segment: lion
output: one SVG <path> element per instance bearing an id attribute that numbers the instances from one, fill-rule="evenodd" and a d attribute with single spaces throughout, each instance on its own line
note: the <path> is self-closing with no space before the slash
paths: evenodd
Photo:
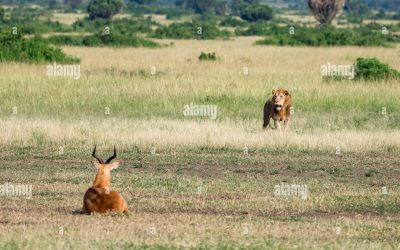
<path id="1" fill-rule="evenodd" d="M 292 103 L 291 96 L 287 90 L 282 88 L 272 90 L 272 98 L 267 101 L 264 106 L 263 127 L 264 129 L 268 127 L 271 117 L 274 121 L 275 129 L 281 130 L 280 121 L 284 121 L 285 126 L 284 131 L 288 131 L 290 120 L 290 111 Z"/>

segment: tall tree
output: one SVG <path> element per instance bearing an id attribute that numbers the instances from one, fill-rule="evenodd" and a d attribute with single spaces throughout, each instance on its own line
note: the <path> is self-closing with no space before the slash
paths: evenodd
<path id="1" fill-rule="evenodd" d="M 68 5 L 73 9 L 76 9 L 79 5 L 80 4 L 81 4 L 83 0 L 64 0 L 64 3 Z"/>
<path id="2" fill-rule="evenodd" d="M 364 15 L 369 13 L 370 11 L 368 5 L 363 2 L 361 1 L 363 0 L 347 0 L 346 5 L 345 3 L 344 9 L 345 11 L 351 14 L 358 15 Z"/>
<path id="3" fill-rule="evenodd" d="M 308 5 L 312 13 L 316 19 L 321 25 L 326 26 L 331 24 L 334 19 L 341 10 L 345 4 L 345 0 L 308 0 Z"/>
<path id="4" fill-rule="evenodd" d="M 3 22 L 4 21 L 5 11 L 1 6 L 0 8 L 0 22 Z"/>
<path id="5" fill-rule="evenodd" d="M 195 6 L 195 11 L 202 14 L 207 12 L 214 8 L 216 4 L 216 0 L 194 0 Z"/>
<path id="6" fill-rule="evenodd" d="M 111 18 L 120 11 L 123 5 L 123 1 L 121 0 L 91 0 L 88 6 L 88 8 L 89 18 L 93 19 L 98 18 L 103 18 L 107 19 Z"/>

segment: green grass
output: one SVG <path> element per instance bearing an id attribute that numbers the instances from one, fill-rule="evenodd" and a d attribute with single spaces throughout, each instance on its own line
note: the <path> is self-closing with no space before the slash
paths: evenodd
<path id="1" fill-rule="evenodd" d="M 131 35 L 121 34 L 103 34 L 99 33 L 91 35 L 83 36 L 71 36 L 63 35 L 51 36 L 45 40 L 51 43 L 59 46 L 62 45 L 74 46 L 97 47 L 107 47 L 105 46 L 114 47 L 143 47 L 158 48 L 162 46 L 153 41 L 139 37 Z"/>
<path id="2" fill-rule="evenodd" d="M 254 38 L 227 41 L 177 41 L 171 46 L 156 50 L 144 48 L 63 48 L 67 53 L 81 58 L 81 78 L 47 77 L 45 64 L 3 63 L 0 68 L 1 77 L 0 100 L 0 160 L 0 183 L 33 184 L 33 196 L 31 200 L 19 197 L 0 197 L 0 248 L 15 249 L 143 249 L 207 249 L 211 248 L 234 249 L 312 249 L 316 248 L 385 249 L 397 247 L 400 233 L 400 192 L 398 162 L 399 142 L 400 86 L 395 80 L 379 81 L 349 81 L 325 82 L 320 73 L 320 65 L 328 63 L 350 63 L 360 56 L 375 57 L 398 69 L 399 65 L 394 48 L 304 48 L 253 46 Z M 130 216 L 118 214 L 85 216 L 80 213 L 83 195 L 94 179 L 95 171 L 91 165 L 91 151 L 97 143 L 99 156 L 106 157 L 116 145 L 121 166 L 112 172 L 111 189 L 121 192 L 129 204 Z M 286 133 L 261 129 L 263 105 L 274 87 L 286 87 L 293 96 L 294 109 L 290 131 Z M 218 119 L 183 117 L 183 106 L 190 103 L 218 105 Z M 308 186 L 308 198 L 304 200 L 295 196 L 274 196 L 274 188 L 282 183 Z M 213 62 L 199 62 L 198 57 L 201 51 L 213 51 L 222 58 Z M 249 75 L 242 74 L 246 65 Z M 151 74 L 154 66 L 157 74 Z"/>
<path id="3" fill-rule="evenodd" d="M 81 59 L 67 55 L 59 48 L 53 46 L 42 40 L 37 38 L 29 39 L 24 38 L 21 34 L 14 34 L 10 32 L 2 32 L 0 35 L 0 62 L 14 62 L 37 63 L 44 63 L 55 62 L 68 64 L 79 63 Z"/>
<path id="4" fill-rule="evenodd" d="M 109 107 L 112 117 L 121 118 L 161 118 L 186 119 L 182 114 L 183 106 L 190 103 L 201 104 L 210 104 L 219 106 L 217 120 L 235 119 L 244 120 L 261 119 L 263 105 L 269 95 L 266 91 L 255 93 L 244 93 L 237 95 L 226 93 L 210 93 L 202 88 L 195 92 L 183 89 L 178 99 L 174 83 L 168 83 L 169 87 L 158 89 L 159 81 L 170 78 L 171 72 L 164 72 L 165 76 L 151 76 L 148 69 L 143 76 L 134 72 L 126 76 L 109 77 L 107 72 L 99 72 L 95 75 L 90 73 L 81 73 L 85 78 L 77 81 L 57 78 L 36 82 L 34 89 L 31 82 L 18 78 L 5 82 L 0 92 L 0 97 L 4 108 L 0 110 L 0 116 L 9 117 L 12 112 L 12 107 L 18 106 L 18 116 L 33 117 L 55 117 L 65 119 L 88 117 L 105 117 L 105 108 Z M 399 121 L 400 102 L 396 95 L 399 87 L 390 84 L 381 89 L 370 83 L 339 83 L 335 84 L 328 84 L 319 89 L 310 90 L 306 88 L 291 90 L 295 106 L 295 115 L 305 120 L 307 129 L 324 127 L 328 129 L 329 123 L 334 122 L 335 126 L 330 129 L 352 129 L 381 128 L 392 129 L 396 128 Z M 331 92 L 338 87 L 347 89 L 342 93 Z M 91 89 L 96 81 L 96 89 L 91 90 L 88 96 L 86 89 Z M 384 107 L 387 111 L 387 116 L 380 115 Z M 191 83 L 195 79 L 189 79 L 182 84 Z M 317 121 L 311 118 L 316 115 L 320 117 Z M 200 120 L 205 118 L 191 118 Z"/>
<path id="5" fill-rule="evenodd" d="M 152 155 L 147 148 L 127 148 L 118 150 L 118 159 L 124 163 L 112 173 L 112 190 L 120 191 L 129 204 L 130 216 L 86 216 L 75 213 L 81 208 L 82 196 L 93 180 L 95 172 L 90 165 L 90 151 L 80 147 L 65 150 L 63 155 L 59 155 L 57 147 L 12 147 L 1 153 L 2 161 L 0 183 L 28 183 L 33 185 L 33 199 L 0 197 L 4 212 L 0 217 L 4 231 L 0 236 L 1 248 L 48 248 L 60 244 L 69 248 L 79 248 L 90 242 L 90 248 L 129 248 L 174 249 L 182 247 L 229 248 L 240 246 L 255 248 L 275 247 L 288 248 L 307 248 L 324 245 L 357 248 L 369 247 L 384 248 L 397 244 L 399 229 L 399 197 L 398 172 L 395 158 L 382 155 L 383 161 L 376 161 L 376 155 L 348 154 L 340 156 L 319 153 L 301 154 L 269 153 L 255 152 L 245 155 L 236 151 L 205 151 L 191 149 L 187 151 L 162 151 Z M 309 190 L 308 199 L 304 200 L 294 196 L 282 197 L 274 196 L 274 186 L 282 183 L 307 185 Z M 375 168 L 380 170 L 379 175 L 368 177 L 364 175 L 366 168 L 365 163 L 374 164 Z M 333 168 L 344 175 L 334 177 L 328 170 Z M 134 168 L 138 160 L 143 164 L 143 168 Z M 148 230 L 156 227 L 157 235 L 152 235 Z M 341 227 L 341 235 L 335 235 L 336 227 Z M 383 195 L 381 191 L 383 186 L 387 187 L 388 193 Z M 41 216 L 34 216 L 30 211 L 40 211 Z M 312 232 L 312 237 L 303 237 L 304 233 Z M 24 229 L 20 227 L 21 222 L 29 225 Z M 228 233 L 224 238 L 219 237 L 222 232 Z M 63 228 L 63 235 L 59 235 L 59 227 Z M 243 235 L 245 224 L 249 231 Z M 95 234 L 109 232 L 99 237 Z M 102 148 L 100 155 L 107 154 Z M 164 169 L 159 169 L 159 164 L 163 164 Z M 85 232 L 89 227 L 91 233 Z M 25 156 L 21 162 L 21 155 Z"/>

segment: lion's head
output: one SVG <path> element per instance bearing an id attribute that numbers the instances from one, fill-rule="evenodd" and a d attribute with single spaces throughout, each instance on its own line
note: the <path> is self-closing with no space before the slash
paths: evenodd
<path id="1" fill-rule="evenodd" d="M 290 96 L 288 90 L 280 88 L 278 89 L 276 89 L 272 90 L 272 94 L 273 96 L 272 98 L 275 110 L 280 111 L 285 105 L 286 102 L 287 104 L 287 100 Z"/>

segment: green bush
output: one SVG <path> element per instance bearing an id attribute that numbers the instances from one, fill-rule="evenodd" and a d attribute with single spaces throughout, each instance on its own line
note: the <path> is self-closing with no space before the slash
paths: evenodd
<path id="1" fill-rule="evenodd" d="M 49 16 L 49 13 L 42 10 L 37 10 L 33 8 L 17 7 L 12 9 L 7 17 L 3 18 L 0 22 L 0 30 L 12 30 L 13 27 L 17 27 L 18 33 L 29 34 L 40 34 L 54 32 L 68 32 L 73 30 L 71 28 L 58 22 L 51 21 L 49 18 L 45 19 L 43 18 Z"/>
<path id="2" fill-rule="evenodd" d="M 127 8 L 127 12 L 137 15 L 150 14 L 166 15 L 167 19 L 170 19 L 179 18 L 185 15 L 192 15 L 193 11 L 186 9 L 177 7 L 174 5 L 164 5 L 156 3 L 150 4 L 136 4 L 128 3 Z"/>
<path id="3" fill-rule="evenodd" d="M 271 25 L 264 21 L 258 21 L 260 22 L 250 23 L 247 29 L 243 29 L 240 27 L 235 30 L 235 34 L 239 36 L 259 36 L 272 35 L 279 32 L 275 32 L 271 30 L 279 26 L 275 25 Z M 286 31 L 288 31 L 288 28 L 286 28 Z"/>
<path id="4" fill-rule="evenodd" d="M 5 61 L 32 62 L 43 63 L 48 62 L 71 63 L 78 63 L 80 60 L 74 57 L 68 56 L 59 48 L 51 46 L 47 42 L 43 40 L 38 38 L 30 39 L 26 39 L 19 35 L 14 35 L 10 33 L 6 33 L 2 32 L 4 33 L 0 33 L 0 61 Z"/>
<path id="5" fill-rule="evenodd" d="M 5 15 L 5 11 L 4 8 L 0 7 L 0 22 L 3 22 L 4 20 Z"/>
<path id="6" fill-rule="evenodd" d="M 226 17 L 220 22 L 220 26 L 231 27 L 243 27 L 247 25 L 247 23 L 232 17 Z"/>
<path id="7" fill-rule="evenodd" d="M 274 25 L 275 26 L 266 27 L 256 30 L 257 31 L 268 37 L 263 40 L 257 41 L 256 44 L 265 45 L 296 46 L 377 46 L 388 47 L 397 42 L 400 42 L 400 35 L 389 34 L 383 35 L 381 28 L 374 29 L 369 26 L 364 26 L 352 29 L 348 28 L 322 27 L 317 29 L 299 26 L 293 26 L 294 30 L 294 34 L 290 34 L 289 27 L 282 27 Z M 242 31 L 241 34 L 245 33 L 246 35 L 250 34 Z"/>
<path id="8" fill-rule="evenodd" d="M 51 43 L 58 45 L 84 46 L 93 47 L 101 47 L 105 46 L 116 47 L 145 47 L 156 48 L 161 46 L 153 41 L 146 39 L 133 36 L 118 34 L 110 33 L 112 34 L 97 34 L 85 36 L 68 36 L 62 35 L 49 37 L 47 40 Z"/>
<path id="9" fill-rule="evenodd" d="M 201 61 L 215 61 L 217 58 L 215 52 L 209 53 L 201 52 L 201 53 L 198 59 Z"/>
<path id="10" fill-rule="evenodd" d="M 398 12 L 398 13 L 393 15 L 392 19 L 396 20 L 400 20 L 400 12 Z"/>
<path id="11" fill-rule="evenodd" d="M 273 17 L 273 11 L 269 6 L 265 5 L 247 5 L 241 12 L 241 18 L 248 21 L 252 22 L 256 22 L 261 20 L 266 21 L 271 20 Z"/>
<path id="12" fill-rule="evenodd" d="M 387 64 L 381 63 L 378 59 L 374 58 L 357 58 L 357 61 L 355 67 L 355 79 L 372 80 L 383 80 L 396 78 L 400 78 L 400 72 L 392 68 Z"/>
<path id="13" fill-rule="evenodd" d="M 366 177 L 372 177 L 379 173 L 380 172 L 374 169 L 369 169 L 365 174 Z"/>
<path id="14" fill-rule="evenodd" d="M 357 58 L 356 62 L 354 65 L 354 80 L 378 81 L 400 78 L 400 72 L 392 68 L 387 64 L 381 63 L 378 59 L 374 58 Z M 330 75 L 328 76 L 323 76 L 324 80 L 331 81 L 335 81 L 348 80 L 350 76 Z"/>
<path id="15" fill-rule="evenodd" d="M 162 8 L 159 6 L 158 5 L 158 10 L 155 11 L 155 14 L 164 15 L 166 15 L 166 18 L 171 20 L 173 19 L 177 19 L 181 18 L 186 15 L 190 15 L 193 14 L 193 13 L 185 9 L 175 8 Z"/>
<path id="16" fill-rule="evenodd" d="M 127 18 L 123 18 L 114 20 L 108 19 L 95 19 L 93 20 L 89 19 L 77 20 L 72 26 L 74 31 L 81 32 L 99 33 L 104 31 L 105 27 L 109 28 L 111 33 L 129 34 L 142 33 L 148 33 L 152 32 L 152 26 L 157 25 L 156 23 L 151 20 L 151 18 L 142 19 L 140 18 L 133 19 Z"/>
<path id="17" fill-rule="evenodd" d="M 221 38 L 226 39 L 230 37 L 231 33 L 228 31 L 222 31 L 218 29 L 216 24 L 209 22 L 201 22 L 196 21 L 192 22 L 178 23 L 173 23 L 168 26 L 161 26 L 155 30 L 151 37 L 162 39 L 164 38 L 179 39 L 197 39 L 195 38 L 204 39 L 214 39 Z"/>
<path id="18" fill-rule="evenodd" d="M 89 2 L 88 9 L 89 17 L 92 19 L 99 18 L 103 18 L 107 19 L 111 18 L 120 11 L 123 5 L 123 1 L 121 0 L 92 0 Z"/>

